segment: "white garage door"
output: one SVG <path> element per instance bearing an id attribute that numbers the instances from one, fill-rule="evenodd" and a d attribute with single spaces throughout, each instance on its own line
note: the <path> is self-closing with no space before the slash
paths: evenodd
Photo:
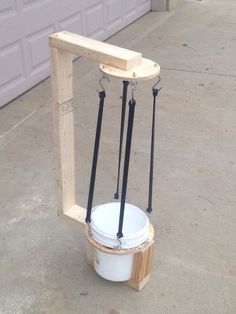
<path id="1" fill-rule="evenodd" d="M 49 55 L 48 42 L 47 38 L 49 34 L 62 30 L 66 30 L 101 40 L 103 40 L 116 32 L 150 10 L 151 6 L 151 0 L 42 0 L 0 0 L 0 107 L 19 95 L 45 78 L 49 75 Z"/>

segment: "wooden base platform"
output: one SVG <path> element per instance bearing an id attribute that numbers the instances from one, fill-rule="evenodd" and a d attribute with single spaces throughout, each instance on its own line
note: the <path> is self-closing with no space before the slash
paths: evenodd
<path id="1" fill-rule="evenodd" d="M 149 235 L 147 241 L 139 246 L 135 248 L 129 249 L 114 249 L 108 248 L 102 245 L 94 240 L 89 232 L 87 225 L 85 231 L 87 239 L 87 264 L 93 267 L 94 248 L 95 248 L 109 254 L 119 255 L 130 254 L 134 254 L 134 261 L 133 265 L 132 276 L 130 280 L 123 282 L 128 286 L 138 291 L 144 288 L 144 287 L 148 282 L 150 278 L 153 257 L 154 243 L 154 230 L 152 225 L 150 223 L 149 228 Z"/>

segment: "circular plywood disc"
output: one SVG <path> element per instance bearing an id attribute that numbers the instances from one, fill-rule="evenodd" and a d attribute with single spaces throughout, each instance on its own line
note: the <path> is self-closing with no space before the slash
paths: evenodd
<path id="1" fill-rule="evenodd" d="M 160 71 L 160 66 L 155 62 L 149 59 L 143 58 L 142 57 L 141 63 L 130 70 L 125 71 L 108 65 L 102 64 L 100 64 L 100 70 L 109 76 L 129 81 L 133 81 L 148 80 L 153 78 L 159 75 Z"/>

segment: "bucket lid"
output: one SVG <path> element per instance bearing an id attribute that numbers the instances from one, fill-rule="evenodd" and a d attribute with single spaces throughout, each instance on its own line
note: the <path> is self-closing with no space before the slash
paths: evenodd
<path id="1" fill-rule="evenodd" d="M 113 203 L 107 203 L 93 208 L 91 216 L 91 223 L 90 225 L 92 234 L 94 239 L 105 246 L 112 247 L 116 246 L 119 241 L 117 239 L 117 235 L 119 222 L 120 208 L 120 202 L 115 202 Z M 125 207 L 123 225 L 123 237 L 120 241 L 124 243 L 126 248 L 130 247 L 134 247 L 140 245 L 147 239 L 148 235 L 148 228 L 149 220 L 146 214 L 142 210 L 135 206 L 131 204 L 126 203 Z"/>

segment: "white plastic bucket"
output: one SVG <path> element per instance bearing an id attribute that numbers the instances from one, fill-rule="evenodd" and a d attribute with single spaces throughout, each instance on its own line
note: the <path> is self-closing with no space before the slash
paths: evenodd
<path id="1" fill-rule="evenodd" d="M 109 203 L 98 206 L 92 209 L 90 229 L 93 239 L 106 247 L 113 248 L 121 247 L 123 249 L 133 248 L 138 246 L 147 240 L 148 236 L 148 230 L 149 220 L 146 214 L 136 206 L 126 203 L 125 207 L 123 225 L 123 236 L 121 239 L 121 243 L 117 238 L 117 234 L 119 221 L 120 207 L 120 202 L 115 202 L 113 203 Z M 105 253 L 95 248 L 94 261 L 94 267 L 96 272 L 103 278 L 113 281 L 125 281 L 130 279 L 132 275 L 133 258 L 133 254 L 116 255 L 114 254 Z"/>
<path id="2" fill-rule="evenodd" d="M 130 279 L 132 275 L 133 261 L 134 254 L 118 255 L 111 254 L 105 253 L 97 249 L 94 249 L 94 268 L 97 273 L 102 277 L 105 279 L 112 281 L 116 281 L 118 282 L 125 281 Z"/>

